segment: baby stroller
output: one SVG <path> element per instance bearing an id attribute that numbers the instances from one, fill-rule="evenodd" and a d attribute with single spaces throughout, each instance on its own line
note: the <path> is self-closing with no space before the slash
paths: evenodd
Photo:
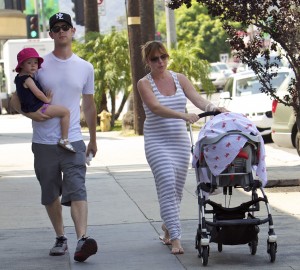
<path id="1" fill-rule="evenodd" d="M 193 166 L 195 168 L 197 184 L 197 192 L 199 211 L 199 220 L 195 242 L 195 247 L 198 251 L 198 256 L 201 258 L 203 266 L 207 266 L 210 249 L 210 242 L 217 243 L 218 251 L 222 252 L 223 245 L 237 245 L 248 244 L 252 255 L 256 254 L 258 243 L 259 224 L 260 225 L 268 222 L 269 226 L 267 244 L 267 250 L 271 262 L 275 261 L 277 249 L 277 237 L 275 233 L 267 197 L 263 188 L 267 181 L 264 157 L 264 143 L 261 136 L 254 125 L 245 116 L 235 113 L 227 113 L 207 112 L 199 115 L 199 117 L 214 116 L 211 120 L 207 122 L 201 130 L 196 145 L 194 146 L 192 133 L 190 134 L 192 142 Z M 247 193 L 251 194 L 251 200 L 245 202 L 238 206 L 232 207 L 226 201 L 227 195 L 231 197 L 235 189 L 242 189 Z M 225 205 L 220 204 L 215 202 L 210 199 L 215 192 L 222 190 L 225 200 Z M 267 212 L 267 217 L 262 219 L 255 216 L 255 212 L 260 211 L 260 202 L 264 202 Z M 261 197 L 257 194 L 259 189 L 261 193 Z"/>

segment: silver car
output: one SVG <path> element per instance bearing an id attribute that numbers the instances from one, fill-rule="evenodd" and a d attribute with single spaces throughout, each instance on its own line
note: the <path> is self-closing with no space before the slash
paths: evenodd
<path id="1" fill-rule="evenodd" d="M 275 144 L 279 146 L 288 148 L 292 148 L 296 147 L 297 143 L 297 129 L 295 113 L 292 107 L 285 105 L 274 100 L 272 104 L 273 123 L 271 127 L 272 133 L 272 139 Z M 280 87 L 277 92 L 278 96 L 282 98 L 284 96 L 288 94 L 287 90 L 292 78 L 295 78 L 294 73 L 291 73 L 285 80 Z"/>

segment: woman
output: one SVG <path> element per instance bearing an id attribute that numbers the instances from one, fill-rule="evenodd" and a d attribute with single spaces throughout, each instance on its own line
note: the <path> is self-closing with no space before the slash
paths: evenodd
<path id="1" fill-rule="evenodd" d="M 150 69 L 150 73 L 138 81 L 137 87 L 143 102 L 146 118 L 144 125 L 145 153 L 148 162 L 154 175 L 160 208 L 160 212 L 163 222 L 162 229 L 164 232 L 164 236 L 160 237 L 164 244 L 172 245 L 172 254 L 183 254 L 184 252 L 180 242 L 181 234 L 181 226 L 179 216 L 181 199 L 186 178 L 190 159 L 190 143 L 185 122 L 192 123 L 196 122 L 199 118 L 197 114 L 185 112 L 187 98 L 197 107 L 201 110 L 209 111 L 216 110 L 223 112 L 227 109 L 216 107 L 197 92 L 185 75 L 177 73 L 167 70 L 169 56 L 166 49 L 162 43 L 157 41 L 148 41 L 142 48 L 142 55 L 144 64 Z"/>

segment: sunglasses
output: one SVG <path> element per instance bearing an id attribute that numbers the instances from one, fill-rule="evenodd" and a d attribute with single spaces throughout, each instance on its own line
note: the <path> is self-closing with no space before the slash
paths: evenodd
<path id="1" fill-rule="evenodd" d="M 62 30 L 65 32 L 69 30 L 71 28 L 73 28 L 69 25 L 63 25 L 61 26 L 55 26 L 50 30 L 55 33 L 61 32 L 59 31 Z"/>
<path id="2" fill-rule="evenodd" d="M 169 55 L 167 54 L 163 54 L 160 56 L 158 56 L 150 58 L 150 61 L 153 62 L 158 62 L 160 60 L 164 61 L 168 59 Z"/>

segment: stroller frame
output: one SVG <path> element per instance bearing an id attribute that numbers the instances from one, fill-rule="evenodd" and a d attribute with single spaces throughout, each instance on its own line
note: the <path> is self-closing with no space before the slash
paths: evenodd
<path id="1" fill-rule="evenodd" d="M 203 266 L 207 266 L 210 249 L 209 242 L 214 242 L 218 244 L 218 251 L 222 252 L 223 245 L 233 245 L 248 244 L 251 254 L 255 255 L 257 250 L 258 242 L 259 225 L 268 223 L 267 253 L 269 254 L 270 262 L 274 262 L 276 258 L 277 248 L 277 237 L 274 230 L 273 220 L 270 209 L 268 199 L 264 191 L 261 181 L 253 179 L 253 173 L 252 166 L 258 164 L 260 141 L 259 136 L 244 133 L 238 130 L 234 130 L 213 138 L 204 138 L 201 141 L 200 153 L 203 153 L 203 148 L 207 145 L 217 143 L 226 136 L 236 134 L 245 137 L 247 141 L 244 147 L 227 168 L 223 172 L 216 176 L 211 173 L 204 157 L 199 159 L 195 168 L 197 184 L 197 190 L 199 218 L 197 231 L 195 239 L 195 247 L 198 251 L 198 257 L 201 258 Z M 223 188 L 223 195 L 232 195 L 233 189 L 243 189 L 247 192 L 251 192 L 251 200 L 236 207 L 225 207 L 207 198 L 207 194 L 214 192 L 218 188 Z M 255 212 L 260 211 L 260 201 L 265 204 L 267 212 L 267 217 L 262 219 L 255 217 Z M 198 169 L 206 168 L 210 183 L 202 183 L 200 178 Z M 199 113 L 199 117 L 219 114 L 215 112 Z M 192 154 L 194 145 L 192 131 L 189 127 L 192 144 Z M 205 215 L 210 215 L 212 221 L 207 219 Z M 261 198 L 257 192 L 258 188 L 261 193 Z M 207 209 L 209 205 L 213 209 Z"/>

